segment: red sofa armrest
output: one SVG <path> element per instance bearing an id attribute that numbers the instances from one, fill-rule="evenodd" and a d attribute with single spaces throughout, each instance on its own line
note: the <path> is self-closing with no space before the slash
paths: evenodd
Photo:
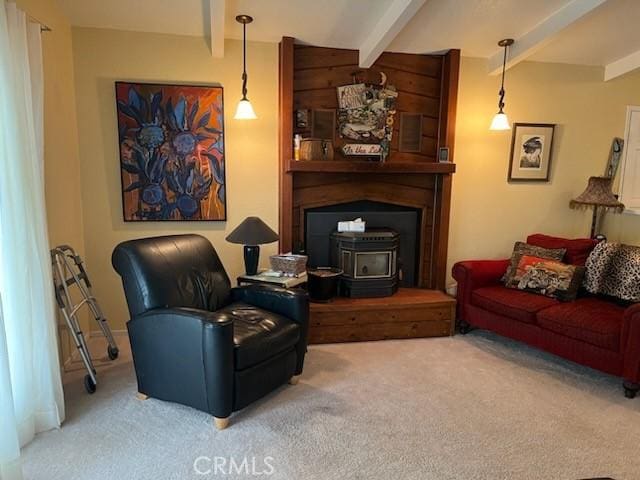
<path id="1" fill-rule="evenodd" d="M 466 320 L 466 314 L 465 307 L 470 302 L 472 290 L 486 286 L 499 284 L 510 262 L 509 258 L 503 260 L 481 260 L 457 262 L 452 269 L 452 276 L 458 282 L 457 293 L 457 308 L 458 318 Z"/>
<path id="2" fill-rule="evenodd" d="M 624 355 L 624 365 L 623 376 L 625 380 L 635 383 L 640 383 L 640 302 L 630 306 L 625 310 L 623 324 L 623 328 L 621 338 L 621 350 Z"/>

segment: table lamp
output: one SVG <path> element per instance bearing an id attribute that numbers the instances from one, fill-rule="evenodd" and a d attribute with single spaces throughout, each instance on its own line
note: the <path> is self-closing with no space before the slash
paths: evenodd
<path id="1" fill-rule="evenodd" d="M 274 231 L 258 217 L 252 216 L 247 218 L 234 229 L 225 239 L 232 243 L 244 245 L 244 254 L 245 270 L 247 275 L 256 275 L 259 261 L 259 255 L 260 249 L 259 245 L 271 243 L 279 239 L 278 234 Z"/>
<path id="2" fill-rule="evenodd" d="M 624 204 L 618 201 L 611 188 L 612 184 L 612 178 L 593 176 L 589 178 L 587 187 L 584 192 L 574 199 L 570 200 L 570 208 L 577 209 L 586 209 L 592 207 L 593 211 L 591 230 L 591 238 L 595 238 L 596 229 L 598 218 L 598 209 L 602 207 L 605 211 L 612 210 L 616 213 L 622 213 L 625 208 Z"/>

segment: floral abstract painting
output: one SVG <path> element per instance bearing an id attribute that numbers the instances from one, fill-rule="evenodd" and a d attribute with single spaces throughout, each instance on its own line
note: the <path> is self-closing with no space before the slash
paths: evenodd
<path id="1" fill-rule="evenodd" d="M 174 85 L 116 82 L 116 90 L 124 221 L 189 221 L 226 220 L 226 200 L 225 177 L 223 91 L 222 87 L 208 86 Z"/>

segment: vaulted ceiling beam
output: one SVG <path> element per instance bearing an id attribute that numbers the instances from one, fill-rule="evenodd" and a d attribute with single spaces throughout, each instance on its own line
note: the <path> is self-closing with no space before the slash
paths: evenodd
<path id="1" fill-rule="evenodd" d="M 215 58 L 224 58 L 225 20 L 225 0 L 209 0 L 210 24 L 211 54 Z"/>
<path id="2" fill-rule="evenodd" d="M 605 66 L 604 76 L 604 80 L 608 81 L 639 68 L 640 68 L 640 50 L 639 50 L 620 59 L 610 63 Z"/>
<path id="3" fill-rule="evenodd" d="M 531 30 L 519 38 L 516 38 L 514 44 L 509 50 L 509 55 L 507 63 L 507 69 L 519 63 L 532 55 L 548 43 L 552 37 L 570 25 L 605 2 L 607 0 L 573 0 L 537 25 Z M 489 58 L 489 68 L 490 74 L 495 75 L 501 73 L 503 58 L 503 52 L 501 49 Z"/>
<path id="4" fill-rule="evenodd" d="M 359 66 L 362 68 L 369 68 L 378 58 L 406 25 L 424 4 L 427 0 L 394 0 L 372 30 L 359 49 Z"/>

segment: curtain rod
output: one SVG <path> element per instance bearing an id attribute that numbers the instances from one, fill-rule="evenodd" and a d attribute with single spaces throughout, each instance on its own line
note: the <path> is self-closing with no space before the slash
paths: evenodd
<path id="1" fill-rule="evenodd" d="M 39 24 L 41 32 L 51 32 L 52 30 L 50 27 L 31 15 L 27 15 L 27 17 L 31 22 Z"/>

